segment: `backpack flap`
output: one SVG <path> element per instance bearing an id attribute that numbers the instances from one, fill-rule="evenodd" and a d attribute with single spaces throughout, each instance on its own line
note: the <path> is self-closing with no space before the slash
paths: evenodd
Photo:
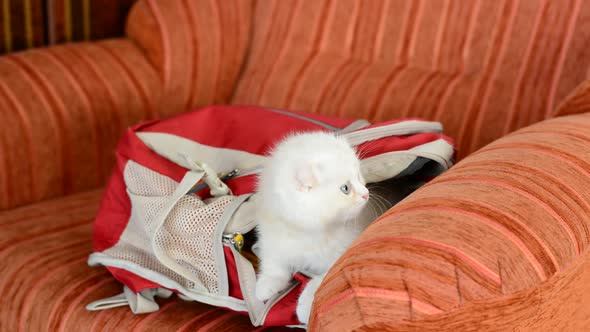
<path id="1" fill-rule="evenodd" d="M 355 147 L 361 160 L 361 171 L 367 183 L 376 183 L 397 177 L 408 169 L 416 166 L 416 161 L 420 158 L 431 160 L 441 165 L 441 172 L 449 168 L 452 164 L 452 158 L 454 154 L 454 150 L 451 140 L 439 133 L 442 129 L 440 123 L 415 120 L 407 121 L 393 121 L 365 127 L 355 131 L 343 134 L 349 143 Z"/>

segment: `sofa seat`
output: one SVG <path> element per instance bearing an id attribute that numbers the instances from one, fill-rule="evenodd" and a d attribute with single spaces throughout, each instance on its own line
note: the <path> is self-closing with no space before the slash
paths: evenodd
<path id="1" fill-rule="evenodd" d="M 256 330 L 250 323 L 249 318 L 226 310 L 195 302 L 186 302 L 177 298 L 160 300 L 161 306 L 160 311 L 150 314 L 134 315 L 127 306 L 103 311 L 89 312 L 85 309 L 86 304 L 98 299 L 115 295 L 122 291 L 121 285 L 103 268 L 90 268 L 86 262 L 89 254 L 92 250 L 92 223 L 99 206 L 102 190 L 93 190 L 10 210 L 0 212 L 0 289 L 3 295 L 0 299 L 0 331 L 113 331 L 193 331 L 199 329 L 221 331 L 247 331 Z M 268 328 L 267 331 L 294 330 L 287 328 Z"/>

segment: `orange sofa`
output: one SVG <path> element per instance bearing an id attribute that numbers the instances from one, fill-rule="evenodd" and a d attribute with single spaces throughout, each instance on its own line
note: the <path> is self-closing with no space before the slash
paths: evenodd
<path id="1" fill-rule="evenodd" d="M 317 294 L 309 329 L 318 331 L 587 331 L 590 324 L 590 120 L 590 84 L 586 81 L 590 68 L 590 2 L 575 0 L 546 1 L 538 0 L 505 1 L 317 0 L 282 1 L 276 0 L 139 0 L 128 17 L 126 38 L 49 47 L 0 56 L 0 262 L 0 331 L 243 331 L 256 330 L 245 316 L 194 302 L 163 300 L 159 312 L 134 316 L 127 307 L 88 313 L 86 303 L 121 292 L 120 286 L 103 268 L 89 268 L 85 261 L 92 250 L 91 231 L 103 187 L 114 163 L 113 148 L 125 128 L 141 120 L 161 118 L 208 104 L 253 104 L 380 121 L 404 117 L 417 117 L 443 122 L 446 134 L 456 139 L 459 164 L 397 205 L 363 234 L 331 270 Z"/>

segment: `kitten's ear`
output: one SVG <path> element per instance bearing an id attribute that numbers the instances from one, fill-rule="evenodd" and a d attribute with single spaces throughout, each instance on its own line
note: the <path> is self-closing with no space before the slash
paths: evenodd
<path id="1" fill-rule="evenodd" d="M 318 177 L 317 166 L 310 162 L 299 165 L 296 169 L 295 175 L 295 179 L 297 184 L 297 191 L 308 191 L 312 188 L 317 185 L 319 180 Z"/>

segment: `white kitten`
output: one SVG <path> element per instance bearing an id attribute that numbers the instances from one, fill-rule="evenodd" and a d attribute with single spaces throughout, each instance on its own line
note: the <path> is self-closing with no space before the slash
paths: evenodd
<path id="1" fill-rule="evenodd" d="M 313 278 L 302 294 L 298 303 L 297 314 L 302 322 L 307 323 L 315 291 L 328 270 L 366 226 L 366 222 L 360 223 L 356 220 L 370 196 L 359 168 L 359 161 L 354 150 L 344 139 L 325 132 L 315 132 L 292 135 L 284 140 L 277 146 L 259 179 L 258 189 L 259 203 L 257 212 L 258 226 L 260 270 L 256 285 L 256 296 L 262 301 L 267 300 L 287 287 L 292 279 L 292 275 L 298 271 Z"/>

